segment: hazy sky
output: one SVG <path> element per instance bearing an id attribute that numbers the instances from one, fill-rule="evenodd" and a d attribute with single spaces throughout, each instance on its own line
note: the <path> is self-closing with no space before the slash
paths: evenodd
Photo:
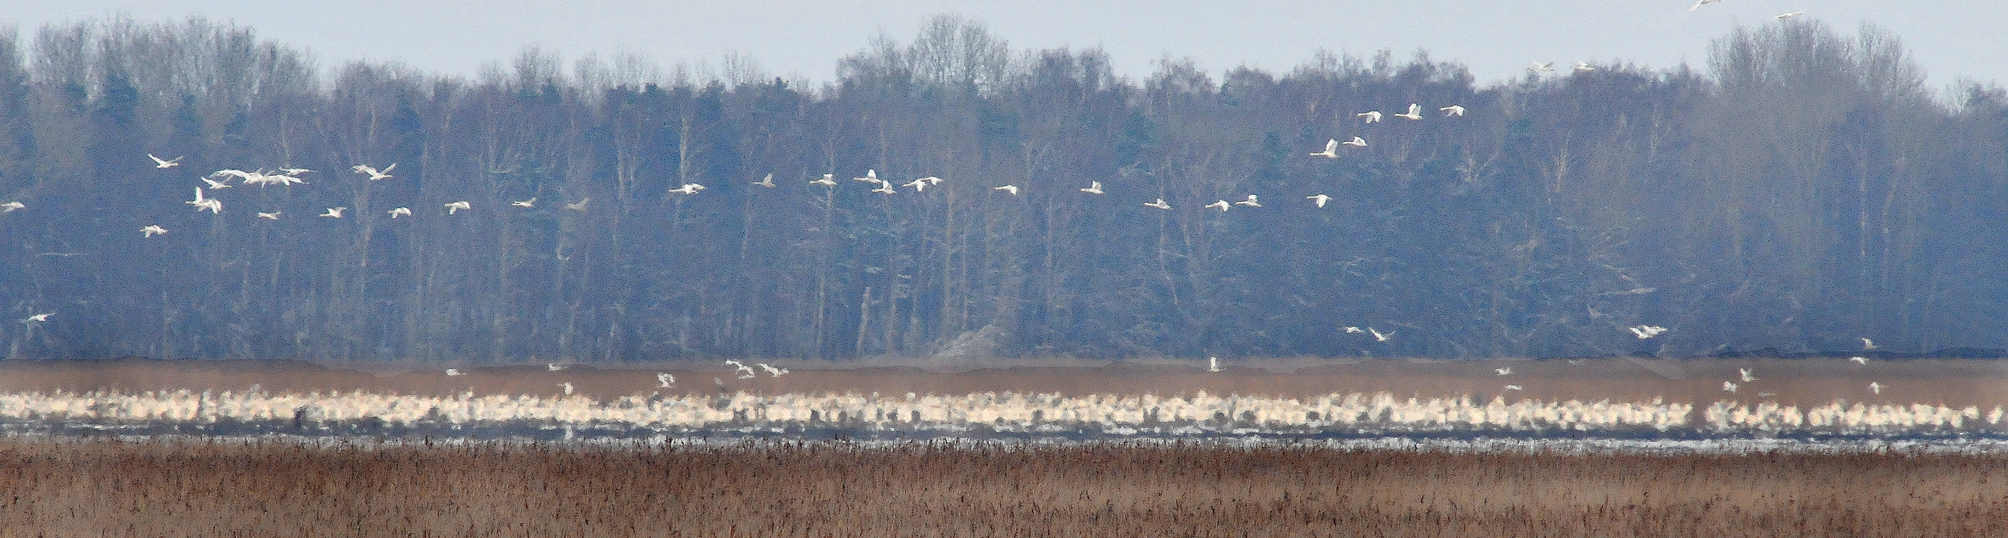
<path id="1" fill-rule="evenodd" d="M 1900 37 L 1937 88 L 1963 77 L 2008 85 L 2008 2 L 1993 0 L 1892 1 L 1888 0 L 1727 0 L 1690 11 L 1691 0 L 1586 0 L 1510 1 L 1394 0 L 1245 1 L 1234 7 L 1174 7 L 1178 2 L 1040 0 L 907 2 L 900 1 L 812 2 L 793 0 L 622 1 L 602 0 L 350 0 L 339 2 L 284 0 L 30 0 L 0 12 L 0 24 L 15 24 L 27 38 L 40 26 L 126 13 L 145 21 L 179 20 L 194 15 L 251 27 L 262 37 L 311 51 L 325 69 L 350 60 L 397 61 L 432 72 L 471 75 L 487 62 L 506 62 L 526 45 L 536 44 L 570 61 L 587 53 L 636 53 L 666 67 L 681 62 L 718 64 L 729 52 L 751 57 L 768 73 L 826 82 L 834 77 L 836 59 L 863 49 L 880 32 L 908 42 L 929 14 L 954 13 L 984 23 L 1015 50 L 1062 47 L 1106 49 L 1120 75 L 1141 79 L 1162 56 L 1189 57 L 1214 74 L 1242 64 L 1282 73 L 1310 59 L 1320 49 L 1363 56 L 1388 47 L 1403 61 L 1420 47 L 1437 59 L 1464 63 L 1485 84 L 1520 75 L 1532 61 L 1628 61 L 1658 70 L 1684 63 L 1703 68 L 1708 42 L 1736 26 L 1770 23 L 1779 12 L 1801 11 L 1851 37 L 1862 22 L 1872 22 Z"/>

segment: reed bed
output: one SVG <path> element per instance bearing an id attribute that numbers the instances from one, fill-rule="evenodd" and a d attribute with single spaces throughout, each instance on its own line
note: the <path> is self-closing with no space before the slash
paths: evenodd
<path id="1" fill-rule="evenodd" d="M 341 535 L 358 536 L 1851 536 L 2008 536 L 2008 456 L 1911 453 L 1684 455 L 1437 452 L 1129 443 L 1059 445 L 935 443 L 873 444 L 840 443 L 563 445 L 492 443 L 403 443 L 12 437 L 0 439 L 0 535 L 111 536 Z"/>

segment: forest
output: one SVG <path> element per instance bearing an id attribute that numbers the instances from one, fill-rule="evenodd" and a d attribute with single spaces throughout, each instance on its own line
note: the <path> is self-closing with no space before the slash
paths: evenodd
<path id="1" fill-rule="evenodd" d="M 331 66 L 247 28 L 200 19 L 154 23 L 119 17 L 0 34 L 0 330 L 7 359 L 135 356 L 477 364 L 565 361 L 600 363 L 745 357 L 847 360 L 872 357 L 1424 357 L 1453 358 L 1833 352 L 2008 348 L 2008 90 L 1983 81 L 1934 90 L 1897 38 L 1872 25 L 1845 33 L 1804 17 L 1742 28 L 1713 40 L 1704 66 L 1651 70 L 1621 63 L 1539 72 L 1480 88 L 1464 65 L 1428 56 L 1317 54 L 1286 74 L 1165 59 L 1142 81 L 1116 76 L 1101 49 L 1018 50 L 977 21 L 939 15 L 909 39 L 879 38 L 842 60 L 829 83 L 771 76 L 743 57 L 715 70 L 666 69 L 634 54 L 567 62 L 534 47 L 471 78 L 358 61 Z M 1648 340 L 1626 329 L 1642 324 L 1667 328 Z M 284 173 L 298 182 L 243 182 Z"/>

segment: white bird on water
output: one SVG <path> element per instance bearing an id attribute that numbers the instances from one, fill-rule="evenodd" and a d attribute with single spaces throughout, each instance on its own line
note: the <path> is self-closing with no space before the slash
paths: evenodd
<path id="1" fill-rule="evenodd" d="M 770 188 L 774 188 L 775 186 L 773 182 L 773 173 L 769 172 L 761 181 L 751 182 L 752 185 L 760 186 Z"/>
<path id="2" fill-rule="evenodd" d="M 1005 185 L 993 188 L 993 190 L 1003 191 L 1011 195 L 1017 195 L 1019 192 L 1019 188 L 1014 185 Z"/>
<path id="3" fill-rule="evenodd" d="M 673 375 L 666 373 L 657 373 L 657 378 L 661 388 L 669 388 L 675 383 L 675 379 Z"/>
<path id="4" fill-rule="evenodd" d="M 413 214 L 408 207 L 399 207 L 387 211 L 391 218 L 395 219 L 401 216 L 409 216 Z M 336 218 L 340 218 L 338 214 Z"/>
<path id="5" fill-rule="evenodd" d="M 143 236 L 149 238 L 156 235 L 168 233 L 168 230 L 158 225 L 149 225 L 142 228 Z"/>
<path id="6" fill-rule="evenodd" d="M 765 363 L 759 363 L 756 365 L 774 377 L 780 377 L 789 373 L 789 370 L 784 368 L 777 368 Z"/>
<path id="7" fill-rule="evenodd" d="M 1216 209 L 1224 212 L 1228 211 L 1231 207 L 1230 203 L 1224 200 L 1219 200 L 1214 203 L 1208 204 L 1202 207 Z"/>
<path id="8" fill-rule="evenodd" d="M 162 169 L 174 167 L 179 165 L 179 161 L 183 159 L 183 155 L 170 160 L 160 158 L 148 152 L 147 156 L 156 163 L 156 168 Z"/>
<path id="9" fill-rule="evenodd" d="M 1466 109 L 1459 105 L 1451 105 L 1439 108 L 1440 111 L 1444 112 L 1446 117 L 1453 116 L 1464 116 Z"/>
<path id="10" fill-rule="evenodd" d="M 1240 205 L 1252 207 L 1261 207 L 1256 194 L 1249 194 L 1245 200 L 1234 202 L 1235 205 Z"/>
<path id="11" fill-rule="evenodd" d="M 1329 195 L 1321 194 L 1317 194 L 1315 195 L 1307 196 L 1306 198 L 1314 201 L 1315 205 L 1320 208 L 1324 207 L 1328 201 L 1332 199 Z"/>
<path id="12" fill-rule="evenodd" d="M 1378 111 L 1369 111 L 1366 112 L 1354 114 L 1359 117 L 1365 118 L 1365 123 L 1373 123 L 1382 121 L 1383 114 Z"/>
<path id="13" fill-rule="evenodd" d="M 0 203 L 0 213 L 9 213 L 26 207 L 24 204 L 18 201 L 8 201 L 10 202 Z"/>
<path id="14" fill-rule="evenodd" d="M 1142 204 L 1145 206 L 1165 210 L 1169 210 L 1173 208 L 1160 197 L 1153 202 Z"/>
<path id="15" fill-rule="evenodd" d="M 359 164 L 352 167 L 352 172 L 365 174 L 369 176 L 368 180 L 375 181 L 395 177 L 389 173 L 398 165 L 394 163 L 380 170 L 368 165 Z"/>
<path id="16" fill-rule="evenodd" d="M 1102 184 L 1098 181 L 1091 181 L 1091 185 L 1089 187 L 1078 189 L 1083 192 L 1095 195 L 1100 195 L 1104 194 Z"/>
<path id="17" fill-rule="evenodd" d="M 343 213 L 348 209 L 345 205 L 341 207 L 326 208 L 325 212 L 318 216 L 338 219 L 343 217 Z"/>
<path id="18" fill-rule="evenodd" d="M 1349 141 L 1342 143 L 1345 145 L 1356 147 L 1367 147 L 1367 142 L 1362 137 L 1356 136 Z"/>
<path id="19" fill-rule="evenodd" d="M 278 220 L 282 212 L 257 212 L 257 218 L 269 220 Z"/>
<path id="20" fill-rule="evenodd" d="M 1208 371 L 1212 373 L 1218 373 L 1223 371 L 1219 364 L 1217 357 L 1209 356 L 1209 364 Z"/>
<path id="21" fill-rule="evenodd" d="M 526 200 L 511 201 L 511 205 L 515 207 L 528 208 L 533 208 L 538 197 L 533 197 Z"/>
<path id="22" fill-rule="evenodd" d="M 1421 110 L 1419 104 L 1411 103 L 1408 108 L 1407 112 L 1402 114 L 1392 114 L 1396 117 L 1400 117 L 1412 120 L 1419 120 L 1423 119 L 1420 110 Z"/>
<path id="23" fill-rule="evenodd" d="M 1740 377 L 1741 381 L 1746 383 L 1758 380 L 1758 378 L 1754 377 L 1751 369 L 1745 368 L 1739 368 Z"/>
<path id="24" fill-rule="evenodd" d="M 1310 153 L 1309 155 L 1315 157 L 1324 157 L 1334 159 L 1338 158 L 1337 149 L 1340 143 L 1335 139 L 1329 139 L 1323 151 Z"/>
<path id="25" fill-rule="evenodd" d="M 454 214 L 459 210 L 471 210 L 471 204 L 466 201 L 458 201 L 445 204 L 442 205 L 449 210 L 449 215 Z"/>

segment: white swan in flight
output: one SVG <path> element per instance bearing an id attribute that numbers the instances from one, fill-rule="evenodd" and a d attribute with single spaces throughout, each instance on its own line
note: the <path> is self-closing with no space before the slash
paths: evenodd
<path id="1" fill-rule="evenodd" d="M 1307 199 L 1314 201 L 1316 207 L 1323 208 L 1328 201 L 1332 199 L 1329 195 L 1323 194 L 1314 194 L 1316 195 L 1306 196 Z"/>
<path id="2" fill-rule="evenodd" d="M 458 210 L 471 210 L 471 204 L 465 200 L 448 203 L 442 205 L 449 210 L 449 215 L 457 213 Z"/>
<path id="3" fill-rule="evenodd" d="M 1209 356 L 1209 363 L 1208 372 L 1215 373 L 1223 371 L 1219 364 L 1217 357 Z"/>
<path id="4" fill-rule="evenodd" d="M 1854 356 L 1849 358 L 1849 361 L 1855 363 L 1859 365 L 1866 365 L 1869 361 L 1868 357 L 1860 356 Z"/>
<path id="5" fill-rule="evenodd" d="M 897 192 L 892 183 L 888 181 L 883 181 L 875 188 L 869 191 L 884 194 L 894 194 Z"/>
<path id="6" fill-rule="evenodd" d="M 153 236 L 168 233 L 168 230 L 158 225 L 149 225 L 142 228 L 141 229 L 145 237 L 149 238 Z"/>
<path id="7" fill-rule="evenodd" d="M 569 396 L 573 394 L 574 390 L 572 383 L 568 382 L 561 382 L 559 385 L 561 386 L 564 394 Z"/>
<path id="8" fill-rule="evenodd" d="M 1755 381 L 1759 379 L 1754 376 L 1751 369 L 1747 368 L 1739 368 L 1740 377 L 1741 381 L 1747 383 Z"/>
<path id="9" fill-rule="evenodd" d="M 1356 147 L 1367 147 L 1368 144 L 1362 137 L 1356 136 L 1350 140 L 1343 143 L 1344 145 Z"/>
<path id="10" fill-rule="evenodd" d="M 1504 386 L 1504 390 L 1519 391 L 1525 390 L 1521 386 L 1514 384 L 1508 384 Z"/>
<path id="11" fill-rule="evenodd" d="M 774 188 L 775 186 L 773 182 L 773 173 L 769 172 L 761 181 L 751 182 L 752 185 L 760 186 L 770 188 Z"/>
<path id="12" fill-rule="evenodd" d="M 1439 108 L 1440 111 L 1444 112 L 1446 117 L 1455 116 L 1464 116 L 1466 108 L 1459 105 L 1451 105 Z"/>
<path id="13" fill-rule="evenodd" d="M 657 377 L 660 387 L 661 388 L 670 388 L 675 383 L 675 379 L 673 375 L 666 373 L 658 373 L 656 377 Z"/>
<path id="14" fill-rule="evenodd" d="M 343 213 L 348 209 L 345 205 L 344 207 L 326 208 L 325 212 L 318 216 L 330 218 L 336 218 L 338 219 L 343 217 Z"/>
<path id="15" fill-rule="evenodd" d="M 686 183 L 675 189 L 670 189 L 667 193 L 677 194 L 694 195 L 705 188 L 703 186 L 695 183 Z"/>
<path id="16" fill-rule="evenodd" d="M 738 372 L 738 379 L 749 379 L 755 377 L 755 373 L 753 369 L 736 360 L 727 360 L 723 362 L 727 365 L 735 367 L 735 372 Z"/>
<path id="17" fill-rule="evenodd" d="M 387 179 L 394 177 L 390 173 L 394 168 L 398 164 L 394 163 L 380 170 L 368 165 L 359 164 L 352 167 L 352 171 L 368 175 L 368 179 L 372 181 Z"/>
<path id="18" fill-rule="evenodd" d="M 282 212 L 257 212 L 257 218 L 269 220 L 278 220 Z"/>
<path id="19" fill-rule="evenodd" d="M 183 203 L 195 206 L 196 211 L 209 210 L 216 214 L 220 214 L 221 204 L 219 200 L 204 197 L 202 187 L 195 187 L 195 199 Z"/>
<path id="20" fill-rule="evenodd" d="M 1637 338 L 1642 340 L 1652 338 L 1668 330 L 1664 327 L 1649 325 L 1638 325 L 1640 326 L 1627 327 Z"/>
<path id="21" fill-rule="evenodd" d="M 179 165 L 179 162 L 185 157 L 179 156 L 170 160 L 166 159 L 162 159 L 148 152 L 147 156 L 155 162 L 156 168 L 161 169 L 171 168 Z"/>
<path id="22" fill-rule="evenodd" d="M 445 375 L 450 376 L 462 376 L 467 374 L 456 369 L 454 368 L 449 368 L 445 370 Z"/>
<path id="23" fill-rule="evenodd" d="M 824 174 L 821 178 L 809 181 L 809 184 L 816 185 L 821 185 L 834 187 L 836 183 L 833 178 L 833 174 Z"/>
<path id="24" fill-rule="evenodd" d="M 585 198 L 578 202 L 565 205 L 565 209 L 577 211 L 585 211 L 586 206 L 590 202 L 590 198 Z"/>
<path id="25" fill-rule="evenodd" d="M 18 201 L 8 201 L 10 202 L 0 203 L 0 213 L 7 213 L 26 208 L 25 204 Z"/>
<path id="26" fill-rule="evenodd" d="M 1805 11 L 1794 11 L 1796 12 L 1791 12 L 1779 14 L 1775 18 L 1780 20 L 1793 18 L 1799 16 L 1804 15 Z"/>
<path id="27" fill-rule="evenodd" d="M 537 197 L 533 197 L 526 200 L 511 201 L 511 205 L 515 207 L 528 208 L 533 208 L 537 200 Z"/>
<path id="28" fill-rule="evenodd" d="M 1885 386 L 1877 382 L 1872 381 L 1869 385 L 1869 387 L 1873 393 L 1879 395 L 1881 391 Z"/>
<path id="29" fill-rule="evenodd" d="M 1512 369 L 1509 365 L 1508 367 L 1496 368 L 1495 371 L 1498 376 L 1506 376 L 1512 374 Z"/>
<path id="30" fill-rule="evenodd" d="M 1577 61 L 1575 66 L 1573 68 L 1574 71 L 1579 72 L 1587 72 L 1596 71 L 1595 67 L 1582 61 Z"/>
<path id="31" fill-rule="evenodd" d="M 1100 195 L 1104 194 L 1102 184 L 1098 181 L 1091 181 L 1091 185 L 1089 187 L 1078 189 L 1083 192 L 1095 195 Z"/>
<path id="32" fill-rule="evenodd" d="M 206 178 L 198 178 L 206 184 L 211 190 L 230 188 L 233 186 L 227 183 L 227 178 L 223 181 L 219 181 Z"/>
<path id="33" fill-rule="evenodd" d="M 1143 206 L 1165 210 L 1169 210 L 1173 208 L 1160 197 L 1153 202 L 1144 203 Z"/>
<path id="34" fill-rule="evenodd" d="M 1011 195 L 1015 195 L 1019 194 L 1019 188 L 1014 185 L 1005 185 L 993 188 L 993 190 L 1003 191 Z"/>
<path id="35" fill-rule="evenodd" d="M 399 207 L 387 211 L 391 218 L 395 219 L 401 216 L 412 216 L 412 211 L 407 207 Z"/>
<path id="36" fill-rule="evenodd" d="M 1720 2 L 1724 0 L 1698 0 L 1695 4 L 1690 7 L 1690 11 L 1696 10 L 1703 5 L 1712 3 Z"/>
<path id="37" fill-rule="evenodd" d="M 924 189 L 931 184 L 925 178 L 918 178 L 900 186 L 909 187 L 915 189 L 917 193 L 924 192 Z"/>
<path id="38" fill-rule="evenodd" d="M 291 168 L 284 167 L 277 169 L 280 171 L 288 175 L 297 175 L 314 172 L 314 170 L 302 168 Z"/>
<path id="39" fill-rule="evenodd" d="M 1861 340 L 1863 350 L 1873 350 L 1877 348 L 1877 347 L 1873 340 L 1869 338 L 1865 337 L 1858 338 Z"/>
<path id="40" fill-rule="evenodd" d="M 1356 326 L 1343 326 L 1343 331 L 1350 334 L 1364 334 L 1366 331 Z"/>
<path id="41" fill-rule="evenodd" d="M 1224 212 L 1228 211 L 1231 207 L 1230 203 L 1224 200 L 1219 200 L 1214 203 L 1208 204 L 1202 207 L 1216 209 Z"/>
<path id="42" fill-rule="evenodd" d="M 22 322 L 27 323 L 35 323 L 46 322 L 53 313 L 45 313 L 35 314 L 23 319 Z"/>
<path id="43" fill-rule="evenodd" d="M 1531 72 L 1539 73 L 1544 72 L 1553 72 L 1553 62 L 1549 62 L 1543 63 L 1537 62 L 1532 64 L 1528 69 Z"/>
<path id="44" fill-rule="evenodd" d="M 876 176 L 875 169 L 869 169 L 866 175 L 862 177 L 853 177 L 854 181 L 869 182 L 876 183 L 882 181 Z"/>
<path id="45" fill-rule="evenodd" d="M 555 372 L 556 371 L 562 371 L 568 368 L 568 366 L 555 363 L 547 363 L 547 370 Z"/>
<path id="46" fill-rule="evenodd" d="M 1240 205 L 1252 207 L 1262 207 L 1258 200 L 1257 194 L 1249 194 L 1245 200 L 1234 202 L 1235 205 Z"/>
<path id="47" fill-rule="evenodd" d="M 1412 103 L 1410 104 L 1406 113 L 1398 114 L 1393 114 L 1392 116 L 1405 118 L 1412 120 L 1421 120 L 1423 118 L 1420 112 L 1421 109 L 1419 105 L 1420 104 Z"/>
<path id="48" fill-rule="evenodd" d="M 1337 149 L 1340 143 L 1335 139 L 1329 139 L 1323 151 L 1310 153 L 1309 155 L 1315 157 L 1324 157 L 1334 159 L 1338 158 Z"/>
<path id="49" fill-rule="evenodd" d="M 1364 123 L 1373 123 L 1382 121 L 1383 114 L 1379 111 L 1369 111 L 1367 112 L 1357 113 L 1356 116 L 1365 118 Z"/>
<path id="50" fill-rule="evenodd" d="M 1370 326 L 1367 329 L 1370 334 L 1374 337 L 1377 342 L 1388 342 L 1395 333 L 1394 332 L 1382 333 Z"/>
<path id="51" fill-rule="evenodd" d="M 1728 392 L 1733 393 L 1737 392 L 1738 386 L 1735 382 L 1725 380 L 1722 386 L 1722 390 Z"/>
<path id="52" fill-rule="evenodd" d="M 759 363 L 758 366 L 773 377 L 780 377 L 789 373 L 789 370 L 784 368 L 777 368 L 765 363 Z"/>

